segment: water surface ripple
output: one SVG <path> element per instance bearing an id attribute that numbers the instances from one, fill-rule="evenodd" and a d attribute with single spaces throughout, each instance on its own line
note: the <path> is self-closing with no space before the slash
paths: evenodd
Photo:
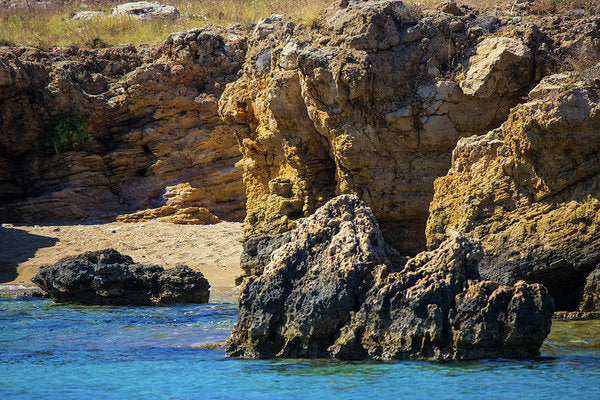
<path id="1" fill-rule="evenodd" d="M 16 299 L 0 299 L 0 399 L 261 399 L 563 399 L 600 399 L 600 321 L 569 322 L 555 321 L 551 335 L 545 343 L 540 358 L 535 360 L 491 360 L 457 363 L 401 362 L 391 363 L 361 363 L 324 360 L 238 360 L 225 358 L 223 350 L 207 350 L 202 345 L 227 339 L 238 315 L 234 304 L 181 305 L 164 307 L 87 307 L 58 306 L 45 299 Z"/>

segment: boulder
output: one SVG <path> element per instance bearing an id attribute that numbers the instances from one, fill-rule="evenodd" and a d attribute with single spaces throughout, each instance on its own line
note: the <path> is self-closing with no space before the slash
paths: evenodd
<path id="1" fill-rule="evenodd" d="M 426 231 L 428 246 L 433 249 L 457 231 L 481 240 L 485 252 L 479 268 L 482 277 L 510 285 L 520 280 L 543 283 L 554 297 L 558 310 L 570 311 L 578 309 L 586 277 L 600 262 L 600 161 L 597 156 L 600 149 L 600 91 L 599 66 L 579 73 L 562 74 L 544 79 L 533 91 L 531 100 L 516 107 L 502 127 L 484 135 L 461 139 L 454 150 L 452 166 L 447 175 L 437 180 Z"/>
<path id="2" fill-rule="evenodd" d="M 54 265 L 42 267 L 37 275 L 31 280 L 56 302 L 90 305 L 150 305 L 174 303 L 207 303 L 209 299 L 209 283 L 200 272 L 193 271 L 188 266 L 179 266 L 167 269 L 157 266 L 151 266 L 134 263 L 131 257 L 123 255 L 112 249 L 107 249 L 64 258 Z"/>
<path id="3" fill-rule="evenodd" d="M 102 17 L 106 14 L 102 11 L 81 11 L 72 15 L 71 19 L 73 20 L 77 20 L 88 21 L 98 18 Z"/>
<path id="4" fill-rule="evenodd" d="M 534 59 L 531 51 L 521 40 L 503 37 L 491 37 L 485 39 L 476 46 L 475 53 L 469 60 L 465 79 L 460 82 L 460 87 L 465 94 L 481 98 L 488 98 L 492 96 L 502 96 L 521 91 L 529 86 L 532 81 L 534 66 Z"/>
<path id="5" fill-rule="evenodd" d="M 274 252 L 262 275 L 248 279 L 242 289 L 239 304 L 239 318 L 227 346 L 227 355 L 251 358 L 291 357 L 296 358 L 334 357 L 344 359 L 422 359 L 441 360 L 492 357 L 531 357 L 537 355 L 542 342 L 549 332 L 553 307 L 552 299 L 544 287 L 520 282 L 513 287 L 479 279 L 477 265 L 483 254 L 479 243 L 459 235 L 450 238 L 435 251 L 422 253 L 407 261 L 386 244 L 372 211 L 354 195 L 342 195 L 331 200 L 302 222 L 292 231 L 288 242 Z"/>
<path id="6" fill-rule="evenodd" d="M 180 17 L 180 13 L 178 9 L 173 6 L 169 6 L 163 5 L 157 2 L 139 1 L 135 2 L 129 2 L 118 5 L 112 9 L 112 15 L 117 16 L 129 16 L 146 20 L 155 19 L 161 19 L 173 21 Z"/>

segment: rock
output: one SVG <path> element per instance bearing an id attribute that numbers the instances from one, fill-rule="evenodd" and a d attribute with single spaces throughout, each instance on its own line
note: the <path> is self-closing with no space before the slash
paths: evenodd
<path id="1" fill-rule="evenodd" d="M 413 255 L 425 248 L 424 231 L 435 178 L 444 175 L 450 166 L 451 152 L 460 137 L 484 132 L 500 124 L 511 107 L 519 103 L 521 94 L 509 93 L 501 98 L 482 99 L 462 93 L 457 81 L 449 79 L 448 64 L 471 45 L 467 35 L 469 18 L 431 10 L 423 17 L 411 6 L 399 1 L 341 1 L 333 4 L 319 15 L 311 31 L 290 40 L 290 26 L 280 21 L 261 31 L 260 39 L 251 36 L 243 76 L 227 87 L 219 102 L 219 114 L 233 127 L 244 157 L 238 164 L 242 170 L 248 196 L 244 232 L 246 240 L 264 237 L 276 237 L 294 228 L 297 223 L 337 194 L 356 194 L 373 209 L 387 241 L 403 254 Z M 269 74 L 256 66 L 256 59 L 268 49 L 270 53 Z M 434 67 L 445 77 L 435 82 L 427 71 Z M 504 70 L 506 80 L 513 79 L 512 71 Z"/>
<path id="2" fill-rule="evenodd" d="M 137 223 L 143 221 L 153 220 L 178 224 L 201 225 L 214 224 L 220 222 L 220 219 L 211 213 L 208 209 L 200 207 L 191 207 L 179 208 L 172 206 L 165 206 L 157 208 L 139 211 L 131 214 L 120 215 L 115 218 L 117 222 Z"/>
<path id="3" fill-rule="evenodd" d="M 458 235 L 450 238 L 434 251 L 421 253 L 409 260 L 404 269 L 379 279 L 370 290 L 364 303 L 350 324 L 345 327 L 330 350 L 334 357 L 352 359 L 366 357 L 377 359 L 416 359 L 453 360 L 498 357 L 524 358 L 537 356 L 542 343 L 550 331 L 551 319 L 554 308 L 552 299 L 545 288 L 539 284 L 529 285 L 522 281 L 512 286 L 501 285 L 495 282 L 480 280 L 477 270 L 477 265 L 482 253 L 479 243 L 470 241 L 467 237 Z"/>
<path id="4" fill-rule="evenodd" d="M 600 312 L 600 267 L 597 267 L 594 271 L 587 276 L 583 291 L 582 299 L 579 305 L 579 310 L 583 312 Z"/>
<path id="5" fill-rule="evenodd" d="M 99 17 L 102 17 L 106 14 L 102 11 L 81 11 L 76 13 L 70 18 L 73 20 L 82 20 L 87 21 L 92 20 Z"/>
<path id="6" fill-rule="evenodd" d="M 485 39 L 477 45 L 475 55 L 469 59 L 469 66 L 466 72 L 466 79 L 460 82 L 460 87 L 465 94 L 482 98 L 488 98 L 493 95 L 500 96 L 518 92 L 528 87 L 532 81 L 534 62 L 531 50 L 519 40 L 503 37 L 491 37 Z"/>
<path id="7" fill-rule="evenodd" d="M 349 319 L 352 312 L 358 308 L 361 295 L 368 290 L 370 275 L 375 268 L 387 262 L 385 243 L 372 212 L 356 196 L 344 195 L 330 201 L 302 223 L 299 228 L 291 232 L 290 241 L 274 253 L 262 276 L 250 279 L 240 292 L 238 321 L 228 345 L 227 354 L 236 356 L 270 358 L 275 357 L 328 357 L 327 348 L 332 344 L 332 339 Z"/>
<path id="8" fill-rule="evenodd" d="M 461 139 L 454 150 L 452 166 L 447 175 L 437 180 L 426 233 L 429 247 L 434 248 L 456 231 L 481 239 L 485 254 L 479 266 L 481 277 L 508 284 L 521 280 L 543 283 L 554 297 L 558 310 L 577 311 L 586 277 L 600 262 L 600 165 L 597 155 L 600 150 L 600 137 L 596 134 L 600 128 L 600 89 L 596 82 L 600 69 L 596 68 L 577 74 L 563 74 L 546 79 L 532 92 L 536 95 L 530 101 L 515 108 L 502 127 L 485 135 Z"/>
<path id="9" fill-rule="evenodd" d="M 0 187 L 8 190 L 0 192 L 0 220 L 20 222 L 76 220 L 82 218 L 111 216 L 168 205 L 172 189 L 184 184 L 188 193 L 185 201 L 177 202 L 183 207 L 204 207 L 223 220 L 240 221 L 245 215 L 245 192 L 240 173 L 234 166 L 241 157 L 233 130 L 221 121 L 217 112 L 217 101 L 227 83 L 235 79 L 244 59 L 246 43 L 242 30 L 209 27 L 176 33 L 155 47 L 117 46 L 99 50 L 69 49 L 53 53 L 32 49 L 14 48 L 0 49 L 0 146 L 7 151 L 0 156 Z M 58 111 L 73 108 L 89 117 L 88 129 L 95 140 L 76 149 L 59 154 L 36 151 L 36 143 L 47 121 Z"/>
<path id="10" fill-rule="evenodd" d="M 454 0 L 450 0 L 452 1 L 446 1 L 441 3 L 436 7 L 441 11 L 454 15 L 463 15 L 463 13 L 459 7 Z"/>
<path id="11" fill-rule="evenodd" d="M 511 17 L 501 11 L 493 15 L 471 10 L 461 13 L 414 7 L 409 2 L 387 1 L 337 1 L 321 12 L 310 29 L 292 25 L 280 16 L 272 16 L 258 24 L 249 38 L 245 64 L 239 79 L 227 86 L 219 101 L 219 114 L 232 127 L 239 142 L 243 157 L 237 165 L 242 170 L 247 196 L 244 236 L 246 241 L 277 237 L 289 231 L 327 201 L 339 194 L 356 194 L 372 208 L 387 242 L 405 255 L 414 255 L 426 249 L 425 227 L 434 190 L 433 180 L 446 174 L 451 166 L 452 151 L 460 138 L 483 134 L 498 127 L 507 119 L 511 108 L 523 102 L 528 90 L 543 77 L 568 66 L 574 54 L 584 54 L 596 63 L 600 53 L 598 17 L 553 23 L 533 16 Z M 247 258 L 253 273 L 260 273 L 261 261 Z"/>
<path id="12" fill-rule="evenodd" d="M 102 251 L 89 252 L 73 257 L 67 257 L 52 266 L 46 266 L 31 280 L 56 302 L 90 305 L 147 305 L 177 303 L 207 303 L 209 299 L 209 284 L 200 272 L 193 271 L 188 266 L 179 266 L 166 270 L 158 266 L 150 266 L 134 263 L 131 257 L 123 255 L 112 249 L 100 250 Z"/>
<path id="13" fill-rule="evenodd" d="M 251 358 L 291 357 L 296 358 L 335 357 L 345 359 L 465 359 L 487 357 L 531 357 L 537 355 L 544 339 L 549 332 L 553 306 L 552 300 L 543 286 L 520 282 L 512 287 L 478 279 L 477 266 L 482 251 L 478 243 L 461 236 L 450 238 L 436 251 L 421 253 L 408 261 L 399 257 L 384 241 L 372 211 L 354 195 L 342 195 L 331 200 L 302 222 L 291 232 L 289 241 L 273 253 L 271 260 L 261 276 L 248 278 L 240 294 L 238 322 L 227 345 L 227 355 Z"/>
<path id="14" fill-rule="evenodd" d="M 139 1 L 135 2 L 129 2 L 118 5 L 112 9 L 112 15 L 117 16 L 129 16 L 146 20 L 155 19 L 163 19 L 173 21 L 179 18 L 180 14 L 179 10 L 173 6 L 169 6 L 163 5 L 157 2 Z"/>

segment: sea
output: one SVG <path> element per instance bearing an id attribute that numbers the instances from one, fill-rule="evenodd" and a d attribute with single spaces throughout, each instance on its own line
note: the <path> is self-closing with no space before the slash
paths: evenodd
<path id="1" fill-rule="evenodd" d="M 332 360 L 244 360 L 228 358 L 219 343 L 228 338 L 237 318 L 237 304 L 224 302 L 198 305 L 177 305 L 158 307 L 89 307 L 57 305 L 44 298 L 0 298 L 0 399 L 75 399 L 79 400 L 106 399 L 302 399 L 578 399 L 600 399 L 600 321 L 554 321 L 551 333 L 542 347 L 540 358 L 525 360 L 500 359 L 445 363 L 414 361 L 388 362 L 344 362 Z"/>

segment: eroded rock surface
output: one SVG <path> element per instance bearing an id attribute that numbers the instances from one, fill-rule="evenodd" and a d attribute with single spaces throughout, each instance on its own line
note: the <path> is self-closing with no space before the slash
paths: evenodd
<path id="1" fill-rule="evenodd" d="M 335 357 L 345 359 L 467 359 L 485 357 L 529 357 L 537 355 L 544 339 L 549 332 L 553 307 L 552 299 L 543 286 L 521 282 L 511 286 L 481 280 L 476 267 L 483 254 L 479 243 L 459 235 L 450 238 L 434 251 L 421 253 L 407 262 L 385 243 L 372 211 L 354 195 L 342 195 L 331 200 L 291 232 L 289 242 L 274 252 L 271 260 L 260 277 L 251 277 L 242 289 L 239 306 L 239 320 L 228 343 L 227 353 L 232 356 L 268 358 L 275 357 Z"/>
<path id="2" fill-rule="evenodd" d="M 111 48 L 91 51 L 69 48 L 55 53 L 26 48 L 0 48 L 0 219 L 18 221 L 69 220 L 110 215 L 169 205 L 169 199 L 164 197 L 167 187 L 184 183 L 194 194 L 194 200 L 185 207 L 205 207 L 221 219 L 238 221 L 244 217 L 245 195 L 240 172 L 233 166 L 240 158 L 237 141 L 230 128 L 217 115 L 217 102 L 226 84 L 234 80 L 244 61 L 246 41 L 242 30 L 207 27 L 173 34 L 157 47 L 118 46 Z M 59 154 L 36 150 L 36 145 L 48 122 L 58 111 L 78 110 L 89 119 L 87 127 L 94 140 L 70 151 Z"/>
<path id="3" fill-rule="evenodd" d="M 146 305 L 176 303 L 208 303 L 210 285 L 200 272 L 194 271 L 185 265 L 167 269 L 157 266 L 150 266 L 134 263 L 131 257 L 123 255 L 112 249 L 90 252 L 72 257 L 67 257 L 52 266 L 43 267 L 32 280 L 37 285 L 56 302 L 92 305 Z"/>
<path id="4" fill-rule="evenodd" d="M 463 232 L 481 240 L 485 253 L 479 267 L 482 277 L 504 283 L 514 283 L 521 279 L 545 284 L 555 298 L 558 310 L 577 310 L 586 276 L 600 263 L 600 163 L 597 155 L 600 150 L 600 67 L 579 72 L 556 75 L 543 80 L 530 94 L 530 101 L 515 108 L 501 128 L 492 131 L 485 135 L 461 139 L 454 151 L 452 166 L 447 175 L 437 180 L 427 228 L 428 245 L 433 249 L 455 231 Z"/>
<path id="5" fill-rule="evenodd" d="M 135 2 L 128 2 L 118 5 L 112 9 L 112 16 L 128 16 L 145 20 L 158 19 L 173 21 L 180 17 L 180 12 L 176 7 L 164 5 L 158 2 L 139 1 Z"/>
<path id="6" fill-rule="evenodd" d="M 300 28 L 280 16 L 273 16 L 258 23 L 249 39 L 245 65 L 240 79 L 228 86 L 219 102 L 220 115 L 234 128 L 244 157 L 237 165 L 242 169 L 248 196 L 245 229 L 247 271 L 260 271 L 263 255 L 252 258 L 253 243 L 275 241 L 336 194 L 355 193 L 372 208 L 387 242 L 406 255 L 413 255 L 426 248 L 425 227 L 435 179 L 446 174 L 451 165 L 451 153 L 460 137 L 483 134 L 501 125 L 510 111 L 537 82 L 575 54 L 589 54 L 598 60 L 597 19 L 549 19 L 479 14 L 470 8 L 423 10 L 402 1 L 338 1 L 321 13 L 311 29 Z"/>

